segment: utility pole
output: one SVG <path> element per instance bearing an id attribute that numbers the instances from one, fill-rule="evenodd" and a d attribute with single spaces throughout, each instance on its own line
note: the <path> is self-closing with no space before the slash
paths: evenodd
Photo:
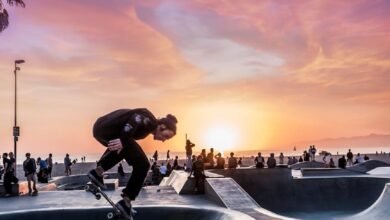
<path id="1" fill-rule="evenodd" d="M 14 101 L 14 125 L 13 129 L 14 143 L 14 150 L 15 164 L 17 160 L 17 144 L 18 138 L 20 135 L 20 129 L 17 125 L 17 71 L 20 71 L 20 67 L 17 66 L 17 64 L 21 64 L 26 62 L 23 60 L 15 60 L 14 65 L 15 63 L 14 76 L 15 82 Z"/>

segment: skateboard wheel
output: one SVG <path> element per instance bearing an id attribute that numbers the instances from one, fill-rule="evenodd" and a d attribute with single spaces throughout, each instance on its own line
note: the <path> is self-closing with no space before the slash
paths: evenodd
<path id="1" fill-rule="evenodd" d="M 99 200 L 101 199 L 101 194 L 96 194 L 95 197 L 98 201 Z"/>
<path id="2" fill-rule="evenodd" d="M 90 191 L 90 187 L 91 186 L 87 185 L 84 187 L 85 191 Z"/>
<path id="3" fill-rule="evenodd" d="M 107 213 L 107 219 L 113 219 L 114 215 L 112 212 L 108 212 L 110 213 Z"/>

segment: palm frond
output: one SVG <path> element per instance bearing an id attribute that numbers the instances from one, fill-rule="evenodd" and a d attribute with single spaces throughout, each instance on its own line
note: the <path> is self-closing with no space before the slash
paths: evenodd
<path id="1" fill-rule="evenodd" d="M 24 8 L 25 6 L 25 2 L 24 4 L 23 0 L 7 0 L 7 3 L 11 6 L 16 5 L 14 6 L 19 6 Z"/>
<path id="2" fill-rule="evenodd" d="M 5 10 L 7 9 L 2 9 L 4 10 L 0 11 L 0 32 L 1 32 L 6 28 L 8 27 L 9 23 L 9 16 L 7 11 Z"/>

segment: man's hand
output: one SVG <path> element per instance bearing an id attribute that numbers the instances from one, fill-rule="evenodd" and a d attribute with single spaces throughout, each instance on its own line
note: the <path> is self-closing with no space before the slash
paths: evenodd
<path id="1" fill-rule="evenodd" d="M 109 141 L 108 145 L 108 149 L 111 151 L 117 151 L 117 154 L 119 154 L 123 148 L 122 144 L 119 138 L 118 139 L 114 139 Z"/>

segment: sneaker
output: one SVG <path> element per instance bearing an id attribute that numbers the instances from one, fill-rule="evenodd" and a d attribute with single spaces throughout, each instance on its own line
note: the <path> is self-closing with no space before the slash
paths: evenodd
<path id="1" fill-rule="evenodd" d="M 102 189 L 106 189 L 106 186 L 104 184 L 103 177 L 98 175 L 96 171 L 94 170 L 95 169 L 91 170 L 88 174 L 89 179 L 95 184 Z"/>
<path id="2" fill-rule="evenodd" d="M 132 220 L 133 219 L 132 216 L 132 209 L 131 202 L 129 207 L 128 203 L 127 205 L 124 199 L 123 199 L 121 200 L 117 203 L 116 202 L 116 207 L 120 210 L 124 218 L 124 219 L 128 220 Z"/>

